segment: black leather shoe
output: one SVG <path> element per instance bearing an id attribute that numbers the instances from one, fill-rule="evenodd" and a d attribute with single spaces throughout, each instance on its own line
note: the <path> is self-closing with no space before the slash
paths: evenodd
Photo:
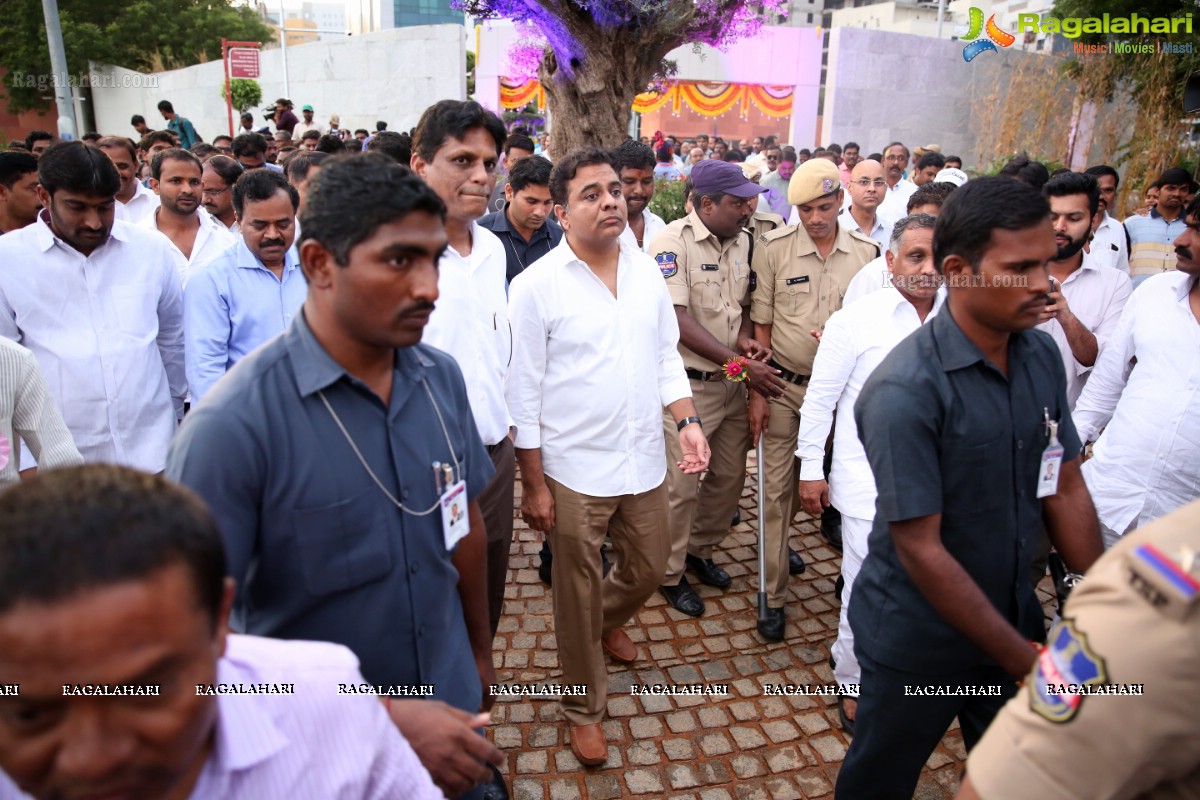
<path id="1" fill-rule="evenodd" d="M 688 554 L 685 559 L 687 567 L 693 571 L 702 583 L 719 588 L 728 588 L 731 584 L 733 579 L 710 559 L 703 559 Z"/>
<path id="2" fill-rule="evenodd" d="M 843 576 L 840 573 L 835 583 L 834 592 L 835 596 L 840 603 L 845 585 Z"/>
<path id="3" fill-rule="evenodd" d="M 821 533 L 832 547 L 840 552 L 843 548 L 842 529 L 842 516 L 839 510 L 832 506 L 828 506 L 823 512 L 821 518 Z"/>
<path id="4" fill-rule="evenodd" d="M 538 569 L 539 578 L 547 585 L 552 585 L 552 554 L 547 543 L 543 541 L 542 547 L 539 553 L 540 563 Z"/>
<path id="5" fill-rule="evenodd" d="M 681 577 L 679 584 L 675 586 L 660 586 L 660 590 L 672 606 L 680 612 L 693 617 L 700 617 L 704 612 L 705 606 L 702 600 L 690 585 L 685 577 Z"/>
<path id="6" fill-rule="evenodd" d="M 801 555 L 788 546 L 788 562 L 789 574 L 794 575 L 800 574 L 804 572 L 807 567 Z"/>
<path id="7" fill-rule="evenodd" d="M 741 517 L 740 508 L 735 510 L 731 523 L 731 527 L 738 525 L 741 521 Z"/>
<path id="8" fill-rule="evenodd" d="M 492 774 L 491 780 L 483 784 L 483 800 L 509 800 L 510 795 L 506 784 L 503 777 L 495 766 L 488 764 Z"/>
<path id="9" fill-rule="evenodd" d="M 766 640 L 775 642 L 783 640 L 785 627 L 785 614 L 783 608 L 767 608 L 767 620 L 757 622 L 757 627 L 759 632 Z"/>

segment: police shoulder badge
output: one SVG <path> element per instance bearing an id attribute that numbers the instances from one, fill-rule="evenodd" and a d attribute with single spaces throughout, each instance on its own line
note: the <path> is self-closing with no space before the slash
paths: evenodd
<path id="1" fill-rule="evenodd" d="M 677 255 L 673 252 L 663 252 L 656 255 L 655 259 L 664 278 L 668 278 L 673 276 L 678 272 L 677 261 Z"/>
<path id="2" fill-rule="evenodd" d="M 1030 689 L 1030 705 L 1032 711 L 1052 722 L 1065 723 L 1074 718 L 1084 702 L 1089 686 L 1106 684 L 1109 680 L 1104 659 L 1090 648 L 1086 634 L 1076 628 L 1073 620 L 1063 619 L 1052 629 L 1046 647 L 1042 649 L 1035 666 Z"/>

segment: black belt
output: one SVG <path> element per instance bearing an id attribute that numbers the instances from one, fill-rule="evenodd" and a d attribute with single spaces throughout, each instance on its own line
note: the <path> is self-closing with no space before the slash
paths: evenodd
<path id="1" fill-rule="evenodd" d="M 689 368 L 685 368 L 685 372 L 688 378 L 705 382 L 714 380 L 718 380 L 724 377 L 724 372 L 705 372 Z"/>
<path id="2" fill-rule="evenodd" d="M 779 377 L 785 381 L 797 385 L 803 385 L 809 380 L 810 376 L 796 373 L 785 368 L 773 359 L 768 362 L 768 365 L 780 371 Z"/>

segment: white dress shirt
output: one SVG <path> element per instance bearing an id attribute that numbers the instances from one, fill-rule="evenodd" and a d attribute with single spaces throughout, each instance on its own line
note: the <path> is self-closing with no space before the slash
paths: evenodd
<path id="1" fill-rule="evenodd" d="M 646 208 L 642 212 L 644 223 L 643 245 L 639 248 L 637 236 L 629 225 L 621 234 L 621 239 L 634 249 L 641 249 L 642 252 L 649 254 L 651 244 L 658 233 L 665 228 L 666 224 L 663 219 Z"/>
<path id="2" fill-rule="evenodd" d="M 489 446 L 496 444 L 508 435 L 511 419 L 505 404 L 504 387 L 505 372 L 511 358 L 511 331 L 508 319 L 506 288 L 506 256 L 503 244 L 492 232 L 472 222 L 472 250 L 467 258 L 449 246 L 439 262 L 438 299 L 422 336 L 422 343 L 441 349 L 453 357 L 462 371 L 472 412 L 483 443 Z"/>
<path id="3" fill-rule="evenodd" d="M 875 517 L 876 488 L 870 465 L 857 432 L 853 408 L 868 377 L 897 344 L 923 324 L 914 306 L 895 287 L 874 293 L 852 306 L 844 306 L 829 318 L 820 342 L 800 414 L 797 456 L 801 459 L 800 480 L 820 480 L 824 478 L 823 467 L 825 447 L 836 408 L 837 424 L 834 430 L 833 458 L 829 481 L 831 504 L 844 514 L 869 521 Z M 933 311 L 926 318 L 926 323 L 937 314 L 944 300 L 944 289 L 939 289 L 934 299 Z"/>
<path id="4" fill-rule="evenodd" d="M 1090 251 L 1100 264 L 1118 269 L 1128 275 L 1130 270 L 1128 252 L 1128 244 L 1124 226 L 1105 211 L 1104 219 L 1100 225 L 1095 231 L 1090 247 Z"/>
<path id="5" fill-rule="evenodd" d="M 0 490 L 20 482 L 20 450 L 16 436 L 27 444 L 43 470 L 82 464 L 83 460 L 55 402 L 51 397 L 35 355 L 26 348 L 0 336 Z"/>
<path id="6" fill-rule="evenodd" d="M 396 726 L 375 694 L 353 692 L 368 687 L 361 674 L 356 657 L 345 647 L 324 642 L 279 640 L 230 633 L 224 654 L 217 662 L 215 695 L 216 717 L 211 750 L 188 796 L 189 800 L 269 800 L 284 798 L 307 800 L 349 799 L 360 800 L 442 800 L 444 796 Z M 0 800 L 30 800 L 1 771 Z M 236 693 L 263 685 L 280 688 L 279 693 Z M 194 691 L 191 686 L 181 686 L 176 691 Z"/>
<path id="7" fill-rule="evenodd" d="M 666 285 L 655 261 L 621 238 L 616 297 L 571 249 L 565 236 L 559 245 L 518 275 L 510 285 L 510 314 L 513 322 L 514 352 L 506 383 L 507 398 L 517 429 L 515 447 L 541 450 L 544 473 L 576 492 L 595 497 L 611 497 L 646 492 L 659 486 L 666 476 L 662 408 L 692 393 L 678 349 L 678 324 Z"/>
<path id="8" fill-rule="evenodd" d="M 196 212 L 200 225 L 195 238 L 190 256 L 186 256 L 171 242 L 177 257 L 177 266 L 179 270 L 182 284 L 186 286 L 188 276 L 193 269 L 204 266 L 218 257 L 237 242 L 239 237 L 235 235 L 201 206 Z M 142 227 L 153 230 L 158 230 L 158 208 L 137 224 Z"/>
<path id="9" fill-rule="evenodd" d="M 48 214 L 44 210 L 34 224 L 0 237 L 0 335 L 18 341 L 34 352 L 79 450 L 87 462 L 117 463 L 155 473 L 163 470 L 167 448 L 182 413 L 186 393 L 182 296 L 173 245 L 161 235 L 116 220 L 108 240 L 86 257 L 57 237 L 47 223 Z"/>
<path id="10" fill-rule="evenodd" d="M 1071 312 L 1097 339 L 1098 359 L 1115 329 L 1132 290 L 1132 284 L 1126 274 L 1100 265 L 1095 257 L 1085 253 L 1081 267 L 1075 271 L 1060 285 Z M 1062 356 L 1067 379 L 1067 396 L 1070 407 L 1074 408 L 1093 367 L 1080 364 L 1074 357 L 1063 327 L 1056 318 L 1035 326 L 1051 335 L 1058 347 Z"/>
<path id="11" fill-rule="evenodd" d="M 1164 515 L 1200 497 L 1200 326 L 1189 305 L 1188 293 L 1197 279 L 1179 271 L 1150 276 L 1130 297 L 1117 326 L 1100 356 L 1073 414 L 1081 442 L 1094 440 L 1103 428 L 1091 459 L 1083 464 L 1083 473 L 1102 523 L 1112 531 L 1123 532 L 1133 523 L 1139 526 Z"/>
<path id="12" fill-rule="evenodd" d="M 881 215 L 877 211 L 875 215 L 875 224 L 871 231 L 864 231 L 851 212 L 852 206 L 846 206 L 839 214 L 839 224 L 846 228 L 860 233 L 874 240 L 880 245 L 881 251 L 887 250 L 894 225 L 893 221 Z"/>
<path id="13" fill-rule="evenodd" d="M 877 213 L 889 219 L 898 220 L 907 215 L 907 204 L 910 197 L 918 188 L 915 183 L 902 178 L 893 186 L 885 189 L 884 198 L 877 209 Z"/>
<path id="14" fill-rule="evenodd" d="M 885 252 L 862 267 L 855 275 L 847 286 L 847 290 L 842 302 L 843 308 L 875 292 L 885 289 L 892 288 L 891 273 L 887 265 Z"/>
<path id="15" fill-rule="evenodd" d="M 158 208 L 161 202 L 159 196 L 152 190 L 143 185 L 141 181 L 135 181 L 135 193 L 128 203 L 123 203 L 118 200 L 115 204 L 115 219 L 132 224 L 138 224 Z"/>

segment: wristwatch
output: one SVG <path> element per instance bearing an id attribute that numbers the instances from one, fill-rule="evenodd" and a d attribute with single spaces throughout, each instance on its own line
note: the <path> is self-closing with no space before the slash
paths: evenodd
<path id="1" fill-rule="evenodd" d="M 683 428 L 690 424 L 694 423 L 702 426 L 701 419 L 697 416 L 689 416 L 677 423 L 677 430 L 682 431 Z"/>

